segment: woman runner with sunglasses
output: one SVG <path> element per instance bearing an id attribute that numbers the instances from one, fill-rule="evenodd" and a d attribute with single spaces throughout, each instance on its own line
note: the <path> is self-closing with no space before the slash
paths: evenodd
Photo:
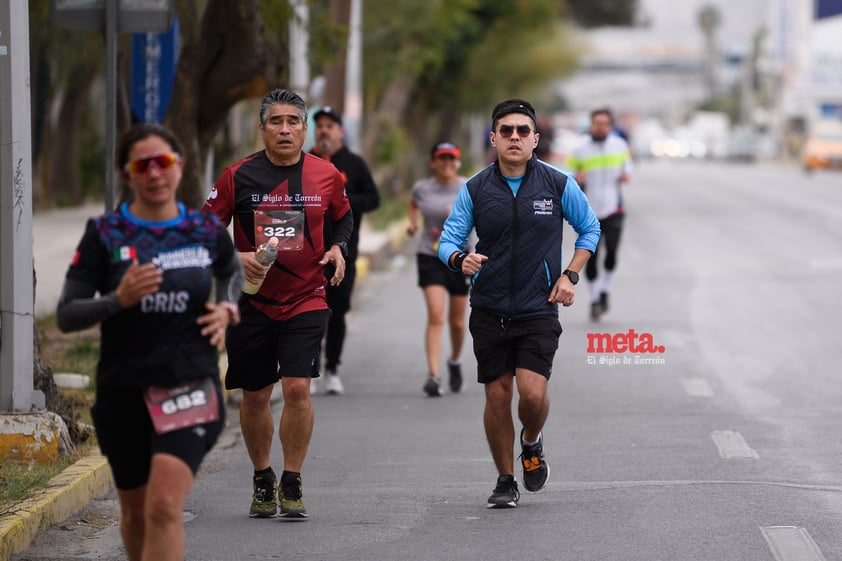
<path id="1" fill-rule="evenodd" d="M 438 257 L 452 269 L 472 277 L 470 326 L 478 369 L 478 381 L 485 386 L 486 401 L 484 419 L 486 435 L 499 476 L 493 492 L 486 503 L 489 508 L 516 508 L 520 495 L 515 477 L 513 447 L 515 435 L 512 407 L 515 384 L 519 395 L 520 444 L 524 487 L 531 492 L 540 491 L 547 483 L 550 470 L 543 451 L 543 429 L 549 410 L 547 387 L 562 329 L 558 317 L 558 304 L 572 306 L 579 272 L 593 252 L 600 235 L 599 223 L 573 176 L 539 160 L 533 153 L 539 141 L 534 108 L 525 100 L 511 99 L 499 103 L 493 110 L 490 142 L 497 152 L 497 160 L 470 178 L 459 192 L 440 239 Z M 562 231 L 566 219 L 578 234 L 573 255 L 566 268 L 562 266 Z M 475 253 L 462 250 L 473 227 L 478 237 Z"/>
<path id="2" fill-rule="evenodd" d="M 223 346 L 227 327 L 238 320 L 236 302 L 242 286 L 242 268 L 227 230 L 214 215 L 186 208 L 175 199 L 184 164 L 176 136 L 163 126 L 143 124 L 132 127 L 122 135 L 117 148 L 117 166 L 132 196 L 115 211 L 89 220 L 68 271 L 58 306 L 58 326 L 65 332 L 83 329 L 101 322 L 101 348 L 96 377 L 96 401 L 91 411 L 99 445 L 111 467 L 121 508 L 121 533 L 129 561 L 184 559 L 183 507 L 201 462 L 216 441 L 224 425 L 224 401 L 219 379 L 218 352 Z M 208 302 L 215 282 L 216 302 Z"/>

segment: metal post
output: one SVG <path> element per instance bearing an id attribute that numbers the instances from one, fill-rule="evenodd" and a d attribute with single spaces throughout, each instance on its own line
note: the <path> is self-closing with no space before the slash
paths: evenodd
<path id="1" fill-rule="evenodd" d="M 362 91 L 362 20 L 363 0 L 351 0 L 350 28 L 349 33 L 346 63 L 346 84 L 344 116 L 346 134 L 345 142 L 351 150 L 359 152 L 361 148 L 363 106 Z"/>
<path id="2" fill-rule="evenodd" d="M 310 70 L 308 56 L 308 49 L 309 35 L 308 31 L 309 19 L 309 6 L 305 0 L 290 0 L 290 5 L 293 10 L 293 16 L 290 22 L 289 29 L 290 35 L 289 44 L 290 58 L 290 88 L 306 99 L 309 87 L 310 77 Z"/>
<path id="3" fill-rule="evenodd" d="M 106 74 L 106 125 L 105 168 L 105 212 L 111 212 L 115 207 L 115 175 L 114 170 L 116 138 L 117 66 L 117 44 L 118 2 L 114 1 L 105 1 Z"/>
<path id="4" fill-rule="evenodd" d="M 33 382 L 34 358 L 34 312 L 32 212 L 32 184 L 28 1 L 1 1 L 0 6 L 0 411 L 30 411 L 35 405 L 43 407 L 43 394 L 34 391 Z"/>

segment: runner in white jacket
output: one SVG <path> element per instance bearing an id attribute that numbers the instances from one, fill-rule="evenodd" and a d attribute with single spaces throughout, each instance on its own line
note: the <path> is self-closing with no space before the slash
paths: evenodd
<path id="1" fill-rule="evenodd" d="M 568 158 L 567 166 L 583 189 L 600 223 L 602 233 L 600 246 L 605 245 L 604 273 L 600 278 L 598 274 L 599 247 L 586 265 L 586 277 L 589 282 L 591 305 L 591 319 L 597 321 L 608 309 L 608 295 L 617 260 L 617 254 L 623 222 L 624 212 L 622 201 L 621 184 L 628 182 L 632 164 L 629 147 L 626 141 L 614 132 L 614 119 L 609 109 L 596 109 L 591 114 L 590 139 L 575 149 Z"/>

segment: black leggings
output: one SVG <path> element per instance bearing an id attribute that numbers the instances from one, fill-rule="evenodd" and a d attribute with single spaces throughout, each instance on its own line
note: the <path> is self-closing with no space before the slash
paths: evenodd
<path id="1" fill-rule="evenodd" d="M 341 356 L 346 336 L 346 325 L 345 316 L 351 307 L 351 296 L 355 282 L 356 272 L 355 261 L 348 260 L 346 264 L 345 276 L 342 283 L 335 287 L 329 285 L 329 281 L 334 271 L 332 267 L 326 267 L 325 272 L 328 283 L 326 290 L 327 303 L 330 309 L 325 338 L 325 368 L 334 371 L 341 362 Z"/>
<path id="2" fill-rule="evenodd" d="M 601 232 L 601 236 L 596 249 L 586 265 L 586 278 L 591 281 L 597 278 L 598 274 L 597 268 L 598 262 L 599 248 L 604 242 L 605 248 L 605 252 L 604 267 L 606 271 L 613 271 L 616 265 L 617 253 L 621 235 L 624 216 L 623 214 L 614 214 L 604 219 L 600 220 Z"/>

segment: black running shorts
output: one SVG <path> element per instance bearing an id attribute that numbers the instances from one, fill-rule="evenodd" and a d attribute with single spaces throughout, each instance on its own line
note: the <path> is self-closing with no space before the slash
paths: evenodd
<path id="1" fill-rule="evenodd" d="M 469 293 L 470 285 L 469 278 L 460 272 L 452 271 L 443 263 L 437 257 L 423 254 L 417 254 L 418 286 L 423 288 L 432 285 L 440 285 L 445 287 L 450 295 L 455 296 L 465 296 Z"/>
<path id="2" fill-rule="evenodd" d="M 519 368 L 531 370 L 549 379 L 551 374 L 553 362 L 562 330 L 559 320 L 556 316 L 542 316 L 524 319 L 506 320 L 499 315 L 483 309 L 473 308 L 470 315 L 469 326 L 477 362 L 478 383 L 490 383 L 508 372 L 512 372 Z"/>
<path id="3" fill-rule="evenodd" d="M 321 342 L 324 336 L 329 310 L 317 310 L 299 314 L 287 320 L 252 323 L 243 322 L 236 326 L 229 328 L 226 339 L 228 366 L 225 383 L 227 389 L 241 388 L 250 391 L 256 391 L 275 383 L 282 377 L 313 377 L 318 375 L 320 364 Z"/>
<path id="4" fill-rule="evenodd" d="M 203 459 L 216 442 L 225 424 L 225 406 L 221 387 L 217 380 L 217 393 L 220 411 L 220 417 L 218 421 L 158 435 L 155 431 L 144 400 L 142 389 L 121 389 L 98 387 L 95 403 L 91 410 L 99 448 L 109 461 L 116 487 L 121 490 L 130 490 L 144 485 L 148 482 L 152 456 L 157 453 L 165 453 L 179 458 L 187 464 L 195 475 Z"/>

